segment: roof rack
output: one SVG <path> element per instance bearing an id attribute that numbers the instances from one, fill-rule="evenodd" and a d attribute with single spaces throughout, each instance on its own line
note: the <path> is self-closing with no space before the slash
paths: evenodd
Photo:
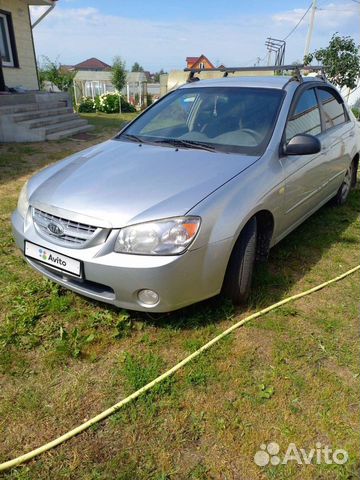
<path id="1" fill-rule="evenodd" d="M 188 82 L 200 80 L 199 78 L 194 76 L 196 73 L 207 72 L 220 72 L 224 73 L 224 77 L 227 77 L 229 73 L 242 72 L 270 71 L 275 72 L 293 71 L 293 78 L 302 83 L 301 69 L 308 69 L 314 71 L 318 71 L 321 73 L 318 76 L 325 80 L 324 66 L 315 66 L 299 64 L 296 65 L 283 65 L 267 66 L 245 67 L 222 67 L 207 69 L 199 69 L 185 68 L 183 72 L 190 72 Z"/>

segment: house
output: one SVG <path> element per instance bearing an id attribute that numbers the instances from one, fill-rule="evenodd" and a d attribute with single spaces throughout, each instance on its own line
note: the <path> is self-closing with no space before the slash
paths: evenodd
<path id="1" fill-rule="evenodd" d="M 56 2 L 51 0 L 0 0 L 0 45 L 2 64 L 3 79 L 6 86 L 12 88 L 19 86 L 29 90 L 38 90 L 39 86 L 37 73 L 35 52 L 30 18 L 29 5 L 46 5 L 52 9 Z M 4 85 L 0 85 L 0 90 L 4 90 Z"/>
<path id="2" fill-rule="evenodd" d="M 207 69 L 211 69 L 215 68 L 214 66 L 204 54 L 202 54 L 198 57 L 186 57 L 187 68 L 194 69 L 202 69 L 206 70 Z"/>
<path id="3" fill-rule="evenodd" d="M 91 129 L 87 122 L 74 114 L 70 95 L 66 92 L 52 93 L 40 92 L 36 62 L 36 56 L 33 39 L 33 30 L 55 7 L 57 0 L 0 0 L 0 142 L 18 142 L 39 141 L 57 139 Z M 47 7 L 37 20 L 31 23 L 30 10 L 31 5 L 39 5 Z"/>
<path id="4" fill-rule="evenodd" d="M 100 60 L 96 58 L 92 57 L 93 58 L 88 59 L 73 66 L 72 68 L 77 71 L 94 71 L 98 72 L 109 71 L 111 70 L 111 66 Z"/>

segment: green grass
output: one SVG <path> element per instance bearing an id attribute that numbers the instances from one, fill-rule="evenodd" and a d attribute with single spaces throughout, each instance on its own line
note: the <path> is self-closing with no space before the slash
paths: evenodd
<path id="1" fill-rule="evenodd" d="M 359 379 L 358 314 L 359 278 L 356 274 L 315 294 L 287 305 L 246 325 L 198 358 L 165 382 L 103 422 L 47 455 L 5 474 L 4 478 L 24 480 L 66 479 L 173 480 L 236 478 L 257 479 L 359 479 L 359 436 L 358 397 Z M 10 217 L 22 184 L 35 171 L 76 151 L 113 136 L 124 116 L 88 116 L 97 127 L 88 141 L 68 140 L 43 144 L 0 145 L 0 438 L 0 461 L 4 461 L 47 442 L 117 402 L 181 360 L 234 322 L 266 305 L 332 278 L 355 265 L 359 258 L 359 190 L 352 192 L 347 205 L 341 208 L 326 206 L 272 250 L 268 264 L 257 270 L 248 308 L 236 309 L 219 297 L 168 315 L 149 315 L 115 309 L 86 299 L 43 279 L 26 265 L 16 248 L 11 235 Z M 276 440 L 284 451 L 290 442 L 308 450 L 319 441 L 332 447 L 347 449 L 351 458 L 346 465 L 311 465 L 302 467 L 292 464 L 259 468 L 252 460 L 260 444 Z"/>
<path id="2" fill-rule="evenodd" d="M 135 118 L 139 114 L 137 113 L 109 114 L 101 113 L 99 112 L 94 114 L 92 113 L 84 113 L 80 114 L 81 117 L 86 119 L 88 122 L 96 127 L 97 131 L 103 132 L 109 129 L 115 129 L 115 133 L 120 130 L 125 123 L 129 122 Z"/>

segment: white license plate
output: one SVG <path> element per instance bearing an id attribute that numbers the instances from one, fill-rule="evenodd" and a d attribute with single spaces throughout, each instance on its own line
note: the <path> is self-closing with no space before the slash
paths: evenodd
<path id="1" fill-rule="evenodd" d="M 81 262 L 72 258 L 27 241 L 25 241 L 25 256 L 32 258 L 57 269 L 64 272 L 70 273 L 79 277 L 81 276 Z"/>

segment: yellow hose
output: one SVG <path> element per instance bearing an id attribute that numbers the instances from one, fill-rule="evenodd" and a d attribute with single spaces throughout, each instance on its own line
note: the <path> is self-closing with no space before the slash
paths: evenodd
<path id="1" fill-rule="evenodd" d="M 7 462 L 0 464 L 0 472 L 12 468 L 41 454 L 61 444 L 82 432 L 98 422 L 108 417 L 120 409 L 120 408 L 134 400 L 144 393 L 176 372 L 196 357 L 226 336 L 246 323 L 267 313 L 289 302 L 303 297 L 317 291 L 350 275 L 360 269 L 360 264 L 343 274 L 317 286 L 303 292 L 284 299 L 249 316 L 236 323 L 214 338 L 170 369 L 146 385 L 111 407 L 75 428 L 50 442 L 27 453 Z"/>

